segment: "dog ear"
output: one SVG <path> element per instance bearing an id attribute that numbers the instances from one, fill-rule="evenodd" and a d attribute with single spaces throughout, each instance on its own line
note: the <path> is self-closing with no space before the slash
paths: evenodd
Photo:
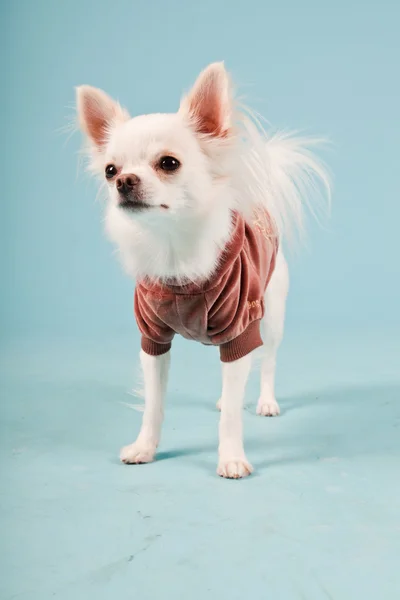
<path id="1" fill-rule="evenodd" d="M 79 123 L 82 130 L 88 137 L 92 144 L 99 150 L 103 148 L 107 140 L 111 130 L 117 123 L 125 121 L 129 119 L 129 114 L 120 105 L 101 90 L 84 84 L 76 89 L 76 101 Z"/>
<path id="2" fill-rule="evenodd" d="M 199 76 L 192 89 L 188 95 L 182 100 L 179 112 L 187 118 L 198 134 L 219 138 L 225 138 L 229 133 L 231 127 L 232 113 L 232 96 L 230 79 L 223 63 L 221 62 L 209 65 Z"/>

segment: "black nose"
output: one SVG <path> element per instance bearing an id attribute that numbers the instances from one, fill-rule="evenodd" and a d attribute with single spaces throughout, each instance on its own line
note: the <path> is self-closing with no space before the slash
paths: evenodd
<path id="1" fill-rule="evenodd" d="M 118 190 L 122 195 L 126 195 L 130 193 L 140 183 L 140 179 L 137 175 L 133 174 L 127 175 L 121 175 L 116 181 L 116 186 Z"/>

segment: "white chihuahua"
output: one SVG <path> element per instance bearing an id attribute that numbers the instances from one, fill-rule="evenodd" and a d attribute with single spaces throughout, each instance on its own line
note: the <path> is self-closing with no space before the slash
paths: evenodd
<path id="1" fill-rule="evenodd" d="M 242 411 L 246 383 L 250 370 L 253 351 L 261 345 L 260 324 L 264 340 L 261 373 L 261 391 L 256 414 L 273 417 L 280 413 L 274 390 L 276 354 L 282 337 L 288 281 L 288 270 L 281 246 L 282 238 L 302 231 L 304 206 L 314 211 L 312 200 L 323 190 L 330 194 L 327 174 L 308 149 L 310 141 L 283 135 L 267 135 L 250 112 L 235 105 L 228 75 L 222 62 L 205 68 L 175 114 L 154 114 L 131 118 L 123 108 L 100 90 L 85 85 L 77 88 L 77 106 L 80 124 L 89 141 L 91 168 L 102 175 L 109 192 L 105 223 L 108 235 L 117 245 L 127 272 L 136 279 L 135 314 L 142 337 L 141 361 L 145 386 L 145 407 L 141 429 L 136 441 L 120 450 L 123 463 L 146 463 L 153 460 L 160 440 L 164 398 L 169 370 L 171 341 L 175 333 L 220 348 L 223 380 L 222 396 L 217 405 L 220 410 L 218 475 L 228 478 L 242 478 L 254 470 L 243 452 Z"/>

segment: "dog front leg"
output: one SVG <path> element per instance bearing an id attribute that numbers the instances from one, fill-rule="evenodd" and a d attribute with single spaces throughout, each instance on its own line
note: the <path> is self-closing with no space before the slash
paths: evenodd
<path id="1" fill-rule="evenodd" d="M 221 477 L 237 479 L 249 475 L 253 470 L 245 455 L 243 444 L 243 423 L 242 418 L 245 389 L 251 366 L 251 354 L 229 363 L 222 363 L 222 375 L 223 383 L 221 401 L 221 411 L 219 429 L 219 459 L 217 472 Z"/>
<path id="2" fill-rule="evenodd" d="M 151 356 L 141 351 L 140 358 L 144 377 L 145 397 L 145 406 L 141 428 L 137 439 L 134 443 L 122 448 L 120 455 L 121 461 L 128 464 L 138 464 L 151 462 L 154 458 L 160 439 L 162 425 L 164 413 L 164 400 L 167 384 L 170 361 L 170 352 L 164 354 L 160 356 Z"/>

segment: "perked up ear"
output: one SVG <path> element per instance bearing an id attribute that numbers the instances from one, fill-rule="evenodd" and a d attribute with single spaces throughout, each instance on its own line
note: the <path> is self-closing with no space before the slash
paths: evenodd
<path id="1" fill-rule="evenodd" d="M 129 119 L 129 115 L 120 105 L 101 90 L 84 84 L 76 89 L 76 98 L 77 110 L 80 126 L 83 131 L 88 137 L 92 144 L 99 150 L 103 148 L 107 141 L 110 131 L 117 123 L 125 121 Z"/>
<path id="2" fill-rule="evenodd" d="M 232 99 L 230 79 L 223 63 L 220 62 L 209 65 L 199 76 L 192 89 L 188 95 L 182 100 L 179 112 L 188 118 L 197 133 L 217 138 L 225 138 L 229 133 L 232 122 Z"/>

